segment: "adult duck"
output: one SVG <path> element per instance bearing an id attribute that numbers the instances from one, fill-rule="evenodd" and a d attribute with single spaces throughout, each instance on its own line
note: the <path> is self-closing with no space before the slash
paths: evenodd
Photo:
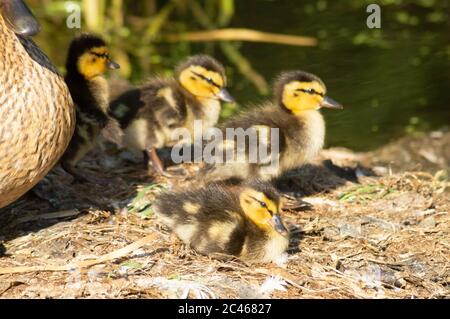
<path id="1" fill-rule="evenodd" d="M 75 124 L 75 111 L 71 96 L 63 78 L 52 64 L 48 58 L 29 37 L 39 32 L 39 25 L 29 9 L 22 0 L 0 0 L 0 155 L 0 208 L 4 207 L 18 199 L 33 187 L 55 166 L 66 149 L 74 132 Z"/>

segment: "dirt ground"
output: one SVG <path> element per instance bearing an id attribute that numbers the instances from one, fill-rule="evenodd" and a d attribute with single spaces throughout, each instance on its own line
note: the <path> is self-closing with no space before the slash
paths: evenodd
<path id="1" fill-rule="evenodd" d="M 283 216 L 293 233 L 289 254 L 277 264 L 250 266 L 234 259 L 218 260 L 198 255 L 183 244 L 154 218 L 151 205 L 158 192 L 169 187 L 190 187 L 187 181 L 159 179 L 153 180 L 146 176 L 141 157 L 127 152 L 119 152 L 109 147 L 90 156 L 84 163 L 84 168 L 111 180 L 107 186 L 74 183 L 59 170 L 55 170 L 36 190 L 8 208 L 0 210 L 0 298 L 340 298 L 450 298 L 450 282 L 450 132 L 444 131 L 404 138 L 371 153 L 358 154 L 344 149 L 328 149 L 312 164 L 292 172 L 279 181 L 278 186 L 284 192 L 302 194 L 311 207 L 304 207 L 300 210 L 285 210 Z M 184 167 L 191 175 L 195 175 L 197 168 L 192 165 Z M 51 202 L 39 199 L 44 194 Z"/>

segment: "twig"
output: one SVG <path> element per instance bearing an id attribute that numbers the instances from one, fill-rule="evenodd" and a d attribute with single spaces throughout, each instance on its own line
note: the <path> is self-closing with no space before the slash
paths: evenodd
<path id="1" fill-rule="evenodd" d="M 121 258 L 147 244 L 154 241 L 158 236 L 157 234 L 152 234 L 140 240 L 125 247 L 108 254 L 104 255 L 97 259 L 80 262 L 75 262 L 70 264 L 59 266 L 56 265 L 38 266 L 10 267 L 0 268 L 0 275 L 11 274 L 25 273 L 36 272 L 50 272 L 67 271 L 71 271 L 78 268 L 86 268 L 109 261 Z"/>
<path id="2" fill-rule="evenodd" d="M 4 289 L 4 290 L 0 292 L 0 296 L 1 296 L 11 289 L 18 286 L 22 285 L 26 285 L 24 284 L 26 283 L 18 281 L 14 281 L 14 282 L 9 283 L 8 287 Z"/>
<path id="3" fill-rule="evenodd" d="M 188 32 L 180 34 L 169 34 L 162 37 L 162 40 L 170 42 L 186 41 L 195 42 L 222 41 L 245 41 L 250 42 L 271 43 L 295 46 L 317 46 L 318 42 L 314 37 L 309 37 L 290 35 L 272 33 L 268 33 L 250 29 L 238 28 L 228 28 L 226 29 L 222 29 L 194 32 Z"/>
<path id="4" fill-rule="evenodd" d="M 30 216 L 17 219 L 16 223 L 14 224 L 20 224 L 38 220 L 49 220 L 63 218 L 71 217 L 76 216 L 83 213 L 76 209 L 75 209 L 73 210 L 69 210 L 52 213 L 50 213 L 34 216 Z"/>
<path id="5" fill-rule="evenodd" d="M 255 270 L 255 273 L 259 273 L 271 276 L 275 275 L 281 277 L 293 286 L 300 289 L 304 289 L 309 290 L 298 283 L 299 279 L 295 276 L 291 274 L 287 271 L 281 268 L 277 267 L 271 267 L 270 269 L 266 269 L 262 268 L 258 269 Z"/>

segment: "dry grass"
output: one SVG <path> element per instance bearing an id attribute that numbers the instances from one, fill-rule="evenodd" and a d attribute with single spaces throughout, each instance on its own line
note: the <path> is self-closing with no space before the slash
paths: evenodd
<path id="1" fill-rule="evenodd" d="M 110 186 L 68 184 L 55 172 L 52 182 L 41 187 L 47 191 L 50 183 L 54 201 L 61 208 L 57 212 L 46 202 L 32 195 L 0 211 L 0 240 L 3 244 L 3 255 L 0 259 L 0 298 L 166 298 L 170 297 L 221 298 L 441 298 L 450 296 L 450 218 L 449 179 L 444 170 L 431 173 L 390 171 L 388 166 L 374 169 L 383 172 L 384 176 L 367 176 L 370 171 L 356 166 L 362 162 L 367 163 L 367 155 L 341 150 L 326 150 L 316 164 L 291 173 L 289 182 L 281 180 L 280 188 L 305 194 L 312 207 L 310 211 L 285 211 L 284 216 L 294 233 L 288 258 L 278 265 L 249 266 L 237 260 L 217 260 L 195 254 L 157 222 L 152 214 L 151 203 L 162 187 L 174 187 L 166 180 L 152 180 L 144 177 L 144 172 L 132 157 L 95 154 L 86 161 L 86 166 L 113 179 Z M 323 159 L 331 159 L 337 166 L 321 165 Z M 178 181 L 176 186 L 187 187 L 187 181 Z M 196 168 L 190 165 L 187 170 L 194 176 Z M 103 209 L 87 208 L 86 203 Z M 450 138 L 446 133 L 442 138 Z"/>

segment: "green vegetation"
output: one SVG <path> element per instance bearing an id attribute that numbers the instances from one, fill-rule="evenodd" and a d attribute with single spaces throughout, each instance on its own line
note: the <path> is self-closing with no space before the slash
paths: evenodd
<path id="1" fill-rule="evenodd" d="M 377 199 L 381 199 L 396 191 L 392 189 L 378 184 L 367 184 L 369 185 L 358 186 L 354 187 L 343 193 L 338 196 L 339 201 L 364 204 L 368 201 L 371 201 Z"/>
<path id="2" fill-rule="evenodd" d="M 128 206 L 129 213 L 139 214 L 144 220 L 154 214 L 152 206 L 153 199 L 147 198 L 147 194 L 152 193 L 150 192 L 158 189 L 163 190 L 165 187 L 159 184 L 151 184 L 139 189 L 138 190 L 137 195 L 133 200 Z"/>

